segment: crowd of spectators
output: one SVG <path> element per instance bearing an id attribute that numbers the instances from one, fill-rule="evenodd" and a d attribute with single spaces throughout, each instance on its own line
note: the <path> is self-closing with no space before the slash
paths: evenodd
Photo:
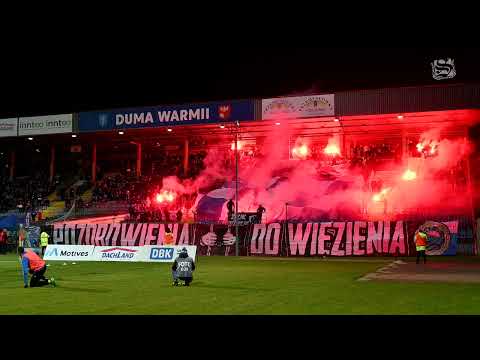
<path id="1" fill-rule="evenodd" d="M 151 221 L 156 222 L 182 222 L 189 209 L 191 209 L 195 201 L 197 195 L 196 193 L 188 194 L 177 194 L 175 199 L 171 202 L 167 202 L 167 201 L 160 203 L 156 201 L 156 192 L 159 189 L 151 191 L 149 195 L 142 199 L 138 199 L 130 202 L 128 211 L 130 216 L 130 221 L 134 221 L 147 222 Z"/>
<path id="2" fill-rule="evenodd" d="M 92 201 L 97 203 L 113 201 L 125 201 L 131 203 L 138 203 L 160 191 L 163 177 L 161 176 L 144 175 L 139 178 L 132 176 L 127 176 L 120 174 L 109 174 L 97 182 L 92 191 Z"/>
<path id="3" fill-rule="evenodd" d="M 200 151 L 200 152 L 192 154 L 189 155 L 189 172 L 187 175 L 188 178 L 194 178 L 199 175 L 201 171 L 205 169 L 204 162 L 205 157 L 206 159 L 207 153 L 204 151 Z"/>
<path id="4" fill-rule="evenodd" d="M 188 172 L 185 174 L 183 170 L 183 154 L 179 151 L 170 153 L 161 151 L 159 160 L 155 160 L 155 165 L 149 175 L 138 178 L 132 175 L 114 174 L 107 174 L 101 177 L 92 190 L 92 204 L 100 204 L 115 201 L 125 202 L 131 208 L 132 218 L 139 219 L 139 215 L 157 221 L 168 221 L 175 218 L 179 210 L 183 213 L 193 205 L 196 194 L 180 195 L 174 202 L 169 204 L 167 210 L 165 204 L 160 207 L 155 201 L 154 197 L 162 188 L 162 178 L 169 176 L 177 176 L 181 179 L 195 179 L 205 168 L 206 151 L 195 150 L 190 152 Z M 49 206 L 47 196 L 54 190 L 59 180 L 50 185 L 48 177 L 45 173 L 38 173 L 31 177 L 18 178 L 11 182 L 7 176 L 0 176 L 0 212 L 16 209 L 22 212 L 35 214 L 40 207 Z M 400 161 L 402 157 L 401 143 L 378 143 L 376 144 L 356 144 L 346 157 L 339 157 L 346 161 L 350 160 L 352 166 L 363 169 L 367 179 L 376 164 L 384 160 Z M 249 167 L 254 167 L 264 155 L 260 146 L 242 144 L 239 151 L 239 159 L 242 170 Z M 461 163 L 445 172 L 444 176 L 448 176 L 455 190 L 467 183 L 465 164 Z M 89 207 L 91 204 L 84 204 L 79 196 L 83 192 L 71 186 L 65 192 L 63 198 L 66 202 L 66 208 L 69 208 L 75 199 L 78 208 Z M 227 169 L 235 169 L 235 152 L 230 148 L 221 150 L 215 160 L 219 162 Z M 309 148 L 308 159 L 320 161 L 326 157 L 324 151 L 325 144 L 317 146 L 313 145 Z M 418 154 L 415 141 L 409 141 L 407 150 L 413 154 Z M 375 184 L 374 189 L 381 188 L 382 184 Z M 166 212 L 170 214 L 168 219 Z"/>
<path id="5" fill-rule="evenodd" d="M 429 157 L 436 156 L 438 152 L 435 152 L 431 153 L 432 148 L 429 143 L 419 149 L 418 145 L 418 141 L 415 141 L 410 139 L 407 143 L 407 153 L 409 157 Z"/>
<path id="6" fill-rule="evenodd" d="M 464 161 L 460 161 L 455 165 L 449 168 L 442 171 L 437 172 L 434 176 L 438 179 L 447 179 L 451 187 L 452 192 L 463 192 L 466 190 L 468 183 L 467 169 L 466 165 Z"/>
<path id="7" fill-rule="evenodd" d="M 82 198 L 77 198 L 77 207 L 98 207 L 113 201 L 122 202 L 127 206 L 130 216 L 130 220 L 139 221 L 147 221 L 168 222 L 178 218 L 180 212 L 185 213 L 186 209 L 190 209 L 194 203 L 197 194 L 176 194 L 175 199 L 171 202 L 165 201 L 159 204 L 156 200 L 156 195 L 162 191 L 162 176 L 153 176 L 149 175 L 139 178 L 126 176 L 119 174 L 111 174 L 98 181 L 93 190 L 92 195 L 92 204 L 79 204 Z"/>
<path id="8" fill-rule="evenodd" d="M 191 208 L 197 194 L 181 195 L 172 203 L 164 203 L 160 205 L 156 203 L 155 197 L 162 189 L 162 181 L 164 177 L 175 175 L 181 179 L 195 179 L 205 167 L 204 161 L 207 155 L 205 151 L 190 153 L 189 162 L 189 171 L 187 175 L 183 174 L 183 156 L 179 154 L 165 154 L 152 170 L 155 175 L 144 176 L 139 179 L 118 174 L 106 176 L 98 182 L 93 191 L 93 202 L 98 203 L 112 201 L 126 201 L 129 205 L 130 218 L 135 220 L 148 219 L 156 221 L 169 221 L 175 217 L 180 208 L 182 212 Z M 239 151 L 239 159 L 242 170 L 255 165 L 264 155 L 260 146 L 243 145 Z M 355 154 L 370 160 L 375 157 L 383 157 L 387 158 L 393 154 L 396 149 L 389 145 L 379 145 L 375 146 L 355 147 Z M 214 158 L 226 169 L 233 169 L 235 165 L 235 153 L 230 147 L 229 151 L 220 150 Z M 324 158 L 323 146 L 317 148 L 312 146 L 310 159 L 314 159 L 312 155 L 317 154 L 316 159 Z M 166 212 L 170 214 L 168 218 Z"/>
<path id="9" fill-rule="evenodd" d="M 152 175 L 165 177 L 170 176 L 176 176 L 183 179 L 196 177 L 204 169 L 204 165 L 203 161 L 207 154 L 205 151 L 200 151 L 189 154 L 189 162 L 188 171 L 186 174 L 183 167 L 184 161 L 183 154 L 175 153 L 168 153 L 160 152 L 160 160 L 154 160 L 152 167 Z"/>
<path id="10" fill-rule="evenodd" d="M 353 165 L 365 165 L 368 163 L 377 162 L 383 160 L 393 160 L 397 163 L 401 161 L 402 155 L 402 151 L 400 143 L 391 144 L 389 143 L 383 143 L 381 144 L 357 145 L 352 148 L 352 155 L 351 160 Z"/>
<path id="11" fill-rule="evenodd" d="M 256 146 L 252 146 L 252 147 L 247 148 L 239 151 L 239 160 L 242 164 L 243 165 L 248 166 L 255 162 L 255 160 L 262 158 L 264 155 L 260 148 Z"/>
<path id="12" fill-rule="evenodd" d="M 145 223 L 150 222 L 161 223 L 163 222 L 168 223 L 175 222 L 179 223 L 183 221 L 186 210 L 180 208 L 175 211 L 172 206 L 164 207 L 151 207 L 147 208 L 144 204 L 131 204 L 129 208 L 129 222 L 141 222 Z"/>
<path id="13" fill-rule="evenodd" d="M 92 200 L 95 202 L 120 201 L 123 200 L 127 201 L 128 199 L 129 190 L 131 186 L 129 179 L 125 176 L 120 174 L 115 174 L 113 175 L 107 175 L 96 184 L 92 192 Z"/>
<path id="14" fill-rule="evenodd" d="M 258 146 L 244 146 L 238 150 L 238 156 L 240 167 L 244 170 L 249 168 L 255 166 L 257 160 L 264 158 L 264 154 Z M 229 151 L 221 151 L 218 155 L 218 160 L 221 164 L 224 169 L 234 169 L 235 165 L 235 152 L 233 149 L 233 144 L 232 144 Z"/>
<path id="15" fill-rule="evenodd" d="M 192 206 L 196 198 L 196 194 L 184 194 L 178 195 L 173 202 L 157 203 L 155 197 L 162 189 L 163 178 L 170 176 L 176 176 L 181 179 L 195 179 L 205 167 L 204 160 L 207 155 L 205 151 L 192 152 L 189 156 L 189 165 L 187 175 L 183 170 L 183 156 L 179 154 L 173 154 L 161 153 L 161 160 L 152 162 L 152 170 L 150 174 L 139 177 L 124 175 L 119 173 L 113 174 L 107 174 L 97 182 L 92 191 L 92 204 L 79 204 L 81 199 L 77 198 L 77 207 L 97 207 L 111 201 L 124 202 L 128 204 L 130 216 L 130 220 L 141 221 L 149 220 L 154 221 L 170 221 L 177 218 Z"/>
<path id="16" fill-rule="evenodd" d="M 4 212 L 16 209 L 21 212 L 26 212 L 39 209 L 48 206 L 49 204 L 47 197 L 55 188 L 55 184 L 50 184 L 47 174 L 37 173 L 31 177 L 20 177 L 12 181 L 7 177 L 0 177 L 0 212 Z"/>

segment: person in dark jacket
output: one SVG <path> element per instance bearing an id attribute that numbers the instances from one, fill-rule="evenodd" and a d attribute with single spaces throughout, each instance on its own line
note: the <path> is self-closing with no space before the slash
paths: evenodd
<path id="1" fill-rule="evenodd" d="M 181 210 L 179 209 L 176 214 L 176 217 L 177 223 L 181 223 L 182 222 L 183 214 Z"/>
<path id="2" fill-rule="evenodd" d="M 257 222 L 258 224 L 262 223 L 262 221 L 263 213 L 267 210 L 260 204 L 256 212 L 257 214 Z"/>
<path id="3" fill-rule="evenodd" d="M 235 206 L 233 200 L 234 199 L 230 199 L 227 203 L 228 216 L 228 220 L 231 221 L 232 221 L 234 212 L 235 210 Z"/>
<path id="4" fill-rule="evenodd" d="M 179 256 L 175 260 L 172 266 L 173 286 L 179 286 L 179 280 L 184 281 L 184 286 L 190 286 L 190 284 L 193 280 L 193 272 L 195 269 L 195 264 L 193 259 L 188 256 L 188 252 L 186 248 L 183 248 L 180 252 Z"/>
<path id="5" fill-rule="evenodd" d="M 165 222 L 168 223 L 172 222 L 171 221 L 170 217 L 170 213 L 167 207 L 166 209 L 165 207 L 164 212 Z"/>

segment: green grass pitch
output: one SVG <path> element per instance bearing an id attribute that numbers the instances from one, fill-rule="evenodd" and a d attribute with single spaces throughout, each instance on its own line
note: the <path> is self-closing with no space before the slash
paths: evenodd
<path id="1" fill-rule="evenodd" d="M 128 263 L 82 263 L 63 265 L 63 262 L 51 262 L 46 275 L 56 277 L 58 287 L 28 288 L 24 290 L 19 259 L 13 255 L 2 255 L 0 259 L 0 314 L 241 314 L 245 315 L 264 314 L 480 314 L 480 292 L 477 284 L 419 283 L 389 282 L 358 282 L 358 278 L 389 263 L 393 259 L 297 259 L 280 259 L 205 257 L 197 259 L 197 269 L 192 287 L 171 287 L 170 264 Z"/>

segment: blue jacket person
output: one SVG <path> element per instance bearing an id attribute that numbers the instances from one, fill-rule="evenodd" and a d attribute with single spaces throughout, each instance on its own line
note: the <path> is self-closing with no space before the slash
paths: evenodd
<path id="1" fill-rule="evenodd" d="M 31 274 L 32 276 L 30 280 L 30 287 L 38 287 L 48 285 L 50 284 L 56 286 L 54 278 L 49 279 L 45 278 L 46 266 L 46 262 L 39 256 L 34 252 L 29 250 L 25 250 L 22 246 L 18 248 L 18 253 L 21 258 L 22 270 L 23 271 L 24 287 L 27 288 L 28 286 L 28 274 Z"/>

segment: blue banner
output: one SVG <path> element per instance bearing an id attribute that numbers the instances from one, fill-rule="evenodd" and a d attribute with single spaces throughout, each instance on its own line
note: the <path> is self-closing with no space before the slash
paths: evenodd
<path id="1" fill-rule="evenodd" d="M 13 230 L 16 229 L 17 225 L 19 222 L 19 220 L 17 216 L 15 215 L 7 215 L 9 216 L 1 217 L 0 220 L 0 229 L 1 229 L 5 228 L 9 230 Z"/>
<path id="2" fill-rule="evenodd" d="M 255 120 L 255 102 L 251 100 L 198 104 L 189 104 L 173 106 L 163 106 L 146 108 L 124 109 L 113 110 L 94 112 L 83 112 L 79 114 L 78 126 L 79 132 L 89 132 L 105 130 L 160 127 L 168 126 L 219 123 L 237 121 L 251 121 Z"/>

